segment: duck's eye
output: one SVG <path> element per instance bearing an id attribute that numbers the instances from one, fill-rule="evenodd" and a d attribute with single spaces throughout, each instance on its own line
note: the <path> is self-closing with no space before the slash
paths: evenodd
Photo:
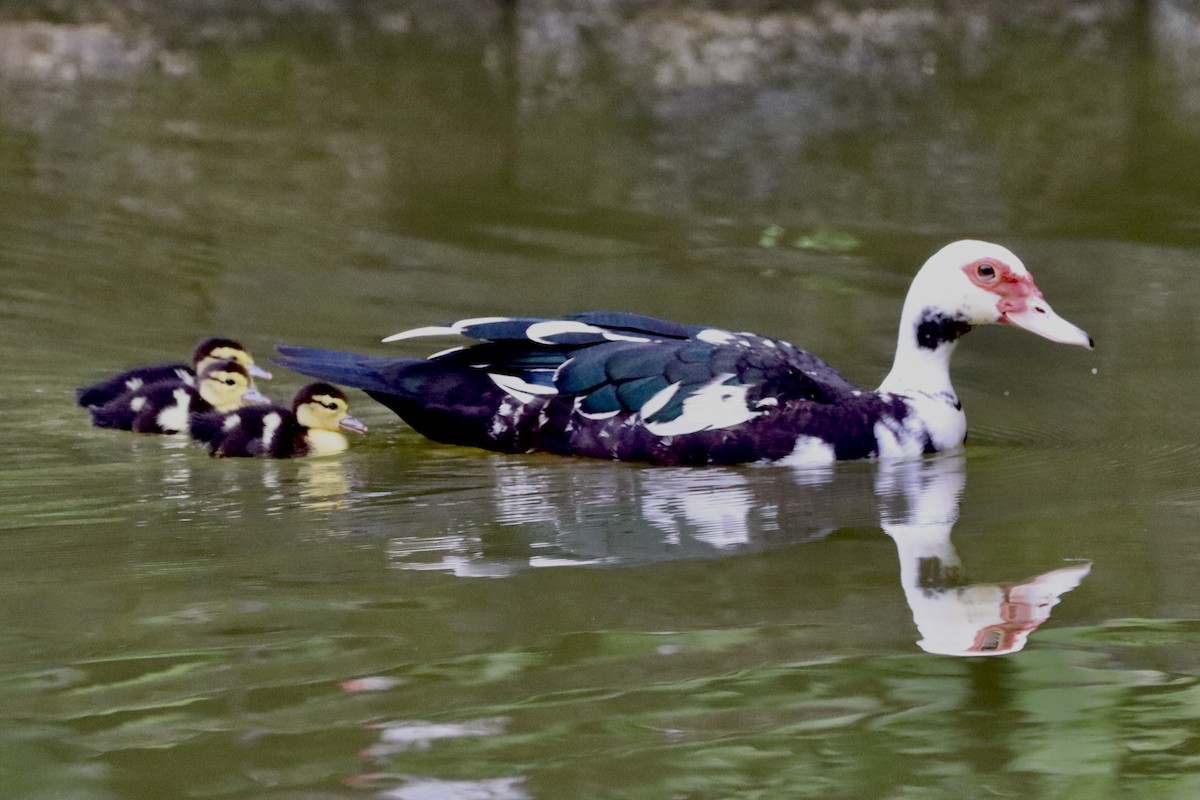
<path id="1" fill-rule="evenodd" d="M 226 385 L 230 386 L 234 386 L 236 383 L 235 379 L 231 378 L 226 378 L 224 382 L 225 382 Z"/>
<path id="2" fill-rule="evenodd" d="M 998 273 L 994 265 L 985 262 L 980 264 L 976 268 L 976 273 L 981 280 L 985 281 L 993 281 Z"/>
<path id="3" fill-rule="evenodd" d="M 323 404 L 327 409 L 332 411 L 336 411 L 338 406 L 334 401 L 329 403 Z"/>

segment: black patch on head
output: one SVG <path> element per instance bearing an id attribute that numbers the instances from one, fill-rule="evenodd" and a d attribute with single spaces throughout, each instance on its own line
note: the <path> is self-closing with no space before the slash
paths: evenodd
<path id="1" fill-rule="evenodd" d="M 242 344 L 232 339 L 217 337 L 213 337 L 202 341 L 198 344 L 193 353 L 193 364 L 197 363 L 201 360 L 209 356 L 217 349 L 225 348 L 245 352 L 245 349 Z"/>
<path id="2" fill-rule="evenodd" d="M 916 331 L 918 345 L 925 349 L 935 349 L 943 343 L 952 342 L 971 330 L 971 326 L 966 321 L 960 317 L 949 316 L 941 312 L 925 309 L 919 320 Z"/>
<path id="3" fill-rule="evenodd" d="M 917 585 L 928 595 L 940 591 L 965 587 L 969 582 L 961 565 L 948 565 L 935 555 L 918 559 L 918 576 Z"/>

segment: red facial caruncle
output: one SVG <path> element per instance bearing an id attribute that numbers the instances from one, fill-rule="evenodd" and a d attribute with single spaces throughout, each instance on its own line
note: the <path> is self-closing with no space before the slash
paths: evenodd
<path id="1" fill-rule="evenodd" d="M 1003 315 L 1011 313 L 1018 313 L 1027 311 L 1029 299 L 1041 299 L 1043 296 L 1028 273 L 1018 274 L 1008 264 L 993 258 L 983 258 L 969 263 L 962 268 L 967 277 L 977 286 L 998 296 L 997 310 Z"/>

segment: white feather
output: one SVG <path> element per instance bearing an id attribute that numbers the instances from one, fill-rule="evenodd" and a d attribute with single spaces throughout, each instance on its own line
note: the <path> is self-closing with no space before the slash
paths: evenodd
<path id="1" fill-rule="evenodd" d="M 160 411 L 156 418 L 158 426 L 165 431 L 186 431 L 189 427 L 188 422 L 191 400 L 191 396 L 186 388 L 181 387 L 174 390 L 172 394 L 174 402 Z"/>
<path id="2" fill-rule="evenodd" d="M 282 420 L 280 414 L 273 412 L 263 417 L 263 427 L 262 440 L 264 450 L 269 451 L 273 445 L 274 439 L 281 424 Z"/>
<path id="3" fill-rule="evenodd" d="M 646 423 L 647 430 L 658 436 L 671 436 L 692 433 L 704 430 L 729 428 L 749 421 L 763 413 L 747 407 L 746 397 L 750 387 L 743 385 L 726 385 L 725 381 L 731 378 L 733 374 L 722 374 L 686 398 L 681 415 L 670 421 L 655 423 Z"/>
<path id="4" fill-rule="evenodd" d="M 426 357 L 427 360 L 435 360 L 455 352 L 459 352 L 466 349 L 466 346 L 460 345 L 447 348 L 443 350 L 434 353 Z"/>
<path id="5" fill-rule="evenodd" d="M 597 335 L 602 335 L 606 332 L 601 328 L 577 321 L 565 320 L 548 320 L 530 325 L 526 331 L 526 336 L 533 341 L 544 344 L 554 344 L 549 338 L 568 333 L 585 333 Z"/>
<path id="6" fill-rule="evenodd" d="M 461 331 L 449 326 L 427 326 L 400 332 L 389 336 L 380 341 L 387 343 L 414 338 L 435 336 L 452 335 L 460 335 Z"/>
<path id="7" fill-rule="evenodd" d="M 612 331 L 605 330 L 602 335 L 606 340 L 613 341 L 640 342 L 650 342 L 654 340 L 645 337 L 628 334 L 623 334 Z"/>
<path id="8" fill-rule="evenodd" d="M 696 335 L 696 338 L 707 343 L 720 345 L 727 344 L 733 341 L 735 337 L 733 333 L 725 330 L 709 328 L 701 331 Z"/>
<path id="9" fill-rule="evenodd" d="M 552 386 L 547 386 L 531 383 L 519 377 L 510 375 L 488 373 L 488 377 L 501 389 L 524 403 L 531 401 L 536 396 L 548 396 L 557 394 L 557 390 Z"/>
<path id="10" fill-rule="evenodd" d="M 775 462 L 784 465 L 798 467 L 824 466 L 832 463 L 836 459 L 834 447 L 824 440 L 818 437 L 801 435 L 797 440 L 791 453 Z"/>
<path id="11" fill-rule="evenodd" d="M 654 394 L 640 409 L 639 413 L 643 419 L 652 416 L 664 407 L 676 393 L 680 386 L 680 382 L 675 382 Z"/>

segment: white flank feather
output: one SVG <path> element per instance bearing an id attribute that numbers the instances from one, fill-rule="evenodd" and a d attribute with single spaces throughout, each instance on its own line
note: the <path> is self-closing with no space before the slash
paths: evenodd
<path id="1" fill-rule="evenodd" d="M 796 467 L 804 467 L 823 466 L 833 463 L 836 459 L 834 447 L 824 440 L 813 436 L 799 436 L 791 453 L 774 463 Z"/>

